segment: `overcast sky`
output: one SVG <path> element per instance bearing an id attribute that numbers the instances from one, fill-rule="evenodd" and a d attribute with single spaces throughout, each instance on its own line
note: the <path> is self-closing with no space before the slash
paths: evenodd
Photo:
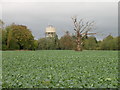
<path id="1" fill-rule="evenodd" d="M 97 33 L 99 34 L 95 35 L 99 41 L 100 40 L 103 39 L 105 36 L 111 33 L 113 36 L 117 36 L 118 34 L 118 3 L 116 2 L 65 2 L 49 2 L 51 3 L 45 2 L 35 2 L 27 3 L 29 2 L 23 3 L 14 3 L 16 2 L 8 3 L 7 2 L 2 4 L 2 20 L 6 23 L 4 24 L 9 25 L 14 22 L 17 24 L 20 24 L 28 26 L 28 27 L 32 32 L 36 39 L 38 39 L 45 36 L 44 34 L 45 32 L 45 28 L 49 25 L 53 25 L 56 29 L 58 31 L 56 31 L 59 37 L 63 36 L 65 33 L 63 32 L 67 30 L 71 33 L 74 33 L 73 28 L 73 23 L 71 17 L 76 15 L 78 18 L 79 19 L 83 18 L 84 20 L 95 21 L 95 25 L 96 29 L 91 31 L 95 32 L 99 32 Z M 103 36 L 101 35 L 104 34 Z"/>

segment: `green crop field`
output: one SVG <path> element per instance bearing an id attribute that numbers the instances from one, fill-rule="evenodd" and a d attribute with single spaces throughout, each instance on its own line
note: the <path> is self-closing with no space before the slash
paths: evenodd
<path id="1" fill-rule="evenodd" d="M 51 50 L 45 51 L 47 50 L 42 50 L 40 51 L 3 51 L 2 54 L 2 84 L 3 88 L 94 88 L 116 88 L 118 84 L 117 85 L 118 77 L 118 51 L 88 51 L 78 52 L 70 50 Z"/>

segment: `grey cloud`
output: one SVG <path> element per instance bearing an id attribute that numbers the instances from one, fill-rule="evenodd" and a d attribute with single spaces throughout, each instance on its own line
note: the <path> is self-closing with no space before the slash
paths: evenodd
<path id="1" fill-rule="evenodd" d="M 56 27 L 58 36 L 60 37 L 65 34 L 64 33 L 63 30 L 68 30 L 72 33 L 74 33 L 73 28 L 73 24 L 71 18 L 72 16 L 77 15 L 79 19 L 82 18 L 92 21 L 93 19 L 96 23 L 96 32 L 101 32 L 107 34 L 112 33 L 115 37 L 118 33 L 118 28 L 117 30 L 118 24 L 117 25 L 118 16 L 117 12 L 118 10 L 117 3 L 111 3 L 101 2 L 103 3 L 97 2 L 91 2 L 85 3 L 81 2 L 73 3 L 52 3 L 44 3 L 40 2 L 42 3 L 5 3 L 1 6 L 3 6 L 3 11 L 2 13 L 3 19 L 6 23 L 7 24 L 11 24 L 9 23 L 15 22 L 18 24 L 23 24 L 28 26 L 31 30 L 36 38 L 44 37 L 45 28 L 46 28 L 48 24 L 51 24 Z M 95 36 L 98 37 L 100 39 L 104 38 L 100 36 Z"/>

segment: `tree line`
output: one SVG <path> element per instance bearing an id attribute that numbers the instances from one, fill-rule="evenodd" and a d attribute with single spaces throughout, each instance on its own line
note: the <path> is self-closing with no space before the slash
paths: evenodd
<path id="1" fill-rule="evenodd" d="M 24 25 L 22 25 L 12 24 L 3 28 L 3 22 L 1 22 L 0 33 L 2 37 L 1 38 L 1 43 L 0 41 L 1 46 L 1 50 L 75 50 L 77 45 L 76 40 L 77 37 L 74 35 L 69 35 L 71 34 L 67 31 L 64 36 L 63 36 L 59 39 L 57 35 L 54 37 L 49 37 L 41 38 L 37 40 L 35 40 L 33 35 L 32 34 L 32 33 L 28 27 Z M 87 34 L 83 39 L 82 37 L 83 45 L 82 43 L 83 50 L 120 50 L 120 42 L 117 41 L 120 41 L 120 36 L 116 37 L 114 37 L 111 35 L 109 35 L 102 40 L 101 41 L 97 41 L 96 37 L 92 36 L 89 36 L 88 38 Z"/>
<path id="2" fill-rule="evenodd" d="M 54 50 L 52 49 L 57 50 L 75 50 L 76 48 L 77 43 L 76 42 L 76 37 L 74 35 L 66 34 L 59 39 L 57 37 L 53 38 L 42 38 L 38 40 L 38 49 L 41 50 Z M 106 37 L 101 41 L 97 41 L 96 37 L 92 36 L 89 37 L 87 36 L 82 39 L 83 43 L 82 46 L 84 51 L 85 50 L 120 50 L 120 42 L 118 42 L 120 39 L 120 37 L 114 37 L 111 35 L 109 35 Z"/>

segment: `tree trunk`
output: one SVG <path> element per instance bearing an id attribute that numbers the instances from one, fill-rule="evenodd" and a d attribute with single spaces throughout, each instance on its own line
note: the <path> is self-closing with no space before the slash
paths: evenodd
<path id="1" fill-rule="evenodd" d="M 76 51 L 82 51 L 81 38 L 81 36 L 78 30 L 77 32 L 77 46 Z"/>

